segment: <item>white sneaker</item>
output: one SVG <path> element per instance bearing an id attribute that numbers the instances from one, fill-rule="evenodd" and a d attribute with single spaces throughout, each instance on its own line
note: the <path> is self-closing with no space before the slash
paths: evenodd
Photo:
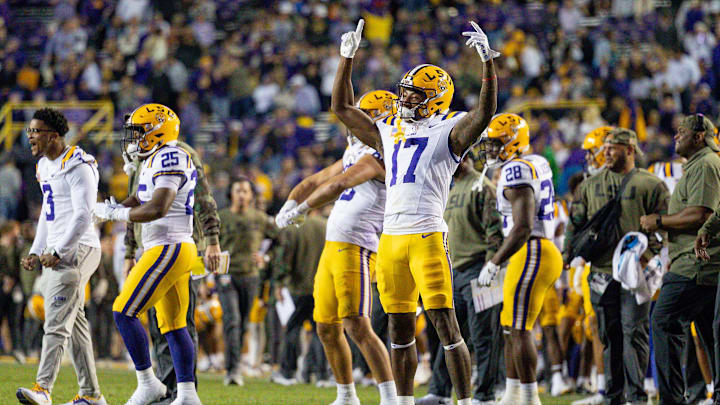
<path id="1" fill-rule="evenodd" d="M 138 386 L 131 397 L 126 403 L 125 405 L 148 405 L 164 397 L 168 391 L 166 387 L 159 379 L 155 378 L 150 383 L 139 385 Z"/>
<path id="2" fill-rule="evenodd" d="M 577 400 L 572 402 L 571 405 L 602 405 L 604 402 L 604 396 L 598 393 L 592 396 L 583 399 Z"/>
<path id="3" fill-rule="evenodd" d="M 446 397 L 441 397 L 434 394 L 429 393 L 423 397 L 416 400 L 416 405 L 452 405 L 452 398 Z"/>
<path id="4" fill-rule="evenodd" d="M 234 385 L 243 386 L 244 384 L 244 380 L 242 376 L 238 372 L 233 374 L 225 377 L 224 381 L 224 385 L 228 386 L 230 385 Z"/>
<path id="5" fill-rule="evenodd" d="M 336 398 L 336 400 L 332 403 L 329 405 L 361 405 L 359 398 L 356 396 L 352 397 L 346 398 Z"/>
<path id="6" fill-rule="evenodd" d="M 280 372 L 276 372 L 271 375 L 270 380 L 272 382 L 280 385 L 287 386 L 295 385 L 299 382 L 294 378 L 287 378 L 283 376 Z"/>
<path id="7" fill-rule="evenodd" d="M 72 401 L 62 404 L 63 405 L 108 405 L 103 395 L 98 396 L 100 397 L 95 398 L 88 396 L 82 396 L 78 394 L 74 397 Z"/>
<path id="8" fill-rule="evenodd" d="M 35 383 L 31 389 L 23 388 L 19 388 L 16 393 L 16 396 L 19 402 L 23 404 L 38 405 L 52 405 L 52 400 L 49 391 Z"/>
<path id="9" fill-rule="evenodd" d="M 567 393 L 571 391 L 572 387 L 565 381 L 563 379 L 559 379 L 554 382 L 551 386 L 551 395 L 552 397 L 556 397 Z"/>
<path id="10" fill-rule="evenodd" d="M 414 383 L 416 386 L 420 385 L 424 385 L 428 383 L 432 376 L 432 371 L 428 363 L 422 362 L 418 365 L 414 379 Z"/>

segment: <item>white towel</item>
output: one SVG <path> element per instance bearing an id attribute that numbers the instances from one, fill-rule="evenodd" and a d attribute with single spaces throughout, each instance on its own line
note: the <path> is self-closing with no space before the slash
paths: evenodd
<path id="1" fill-rule="evenodd" d="M 663 272 L 663 263 L 659 255 L 652 257 L 645 268 L 641 267 L 639 259 L 647 248 L 648 242 L 646 235 L 638 232 L 630 232 L 621 239 L 616 248 L 613 257 L 613 278 L 621 283 L 623 288 L 632 291 L 635 295 L 638 304 L 642 304 L 651 300 L 655 292 L 659 287 L 661 283 Z"/>

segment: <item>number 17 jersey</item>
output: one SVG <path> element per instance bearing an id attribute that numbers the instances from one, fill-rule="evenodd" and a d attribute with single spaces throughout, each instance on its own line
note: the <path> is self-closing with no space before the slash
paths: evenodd
<path id="1" fill-rule="evenodd" d="M 462 159 L 452 151 L 449 141 L 450 132 L 466 113 L 462 112 L 452 112 L 445 114 L 436 114 L 429 118 L 418 122 L 406 122 L 394 116 L 376 122 L 383 144 L 383 159 L 385 163 L 386 175 L 385 181 L 387 193 L 383 229 L 383 233 L 390 235 L 401 235 L 432 232 L 447 232 L 448 228 L 443 218 L 452 177 Z"/>
<path id="2" fill-rule="evenodd" d="M 497 191 L 497 204 L 498 210 L 502 216 L 502 223 L 503 235 L 507 237 L 514 225 L 512 214 L 512 206 L 510 201 L 504 196 L 507 189 L 525 186 L 530 186 L 533 190 L 535 205 L 531 236 L 544 238 L 552 240 L 554 236 L 555 225 L 554 210 L 554 189 L 552 179 L 552 171 L 546 159 L 538 155 L 532 154 L 513 159 L 502 166 Z"/>

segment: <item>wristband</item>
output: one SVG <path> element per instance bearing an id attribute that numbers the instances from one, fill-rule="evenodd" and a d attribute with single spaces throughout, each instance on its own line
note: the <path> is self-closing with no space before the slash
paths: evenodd
<path id="1" fill-rule="evenodd" d="M 118 208 L 117 207 L 115 216 L 116 216 L 115 220 L 129 222 L 129 213 L 131 209 L 131 207 L 121 207 L 123 208 Z"/>

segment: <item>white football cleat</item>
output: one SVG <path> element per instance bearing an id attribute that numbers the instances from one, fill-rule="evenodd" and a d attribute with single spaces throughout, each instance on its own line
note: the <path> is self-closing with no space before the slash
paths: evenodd
<path id="1" fill-rule="evenodd" d="M 171 405 L 202 405 L 202 404 L 196 392 L 190 393 L 178 393 L 178 397 L 174 401 L 169 404 Z"/>
<path id="2" fill-rule="evenodd" d="M 40 386 L 36 382 L 31 389 L 23 388 L 19 388 L 16 393 L 16 396 L 19 402 L 23 404 L 38 405 L 52 405 L 52 401 L 51 396 L 48 390 Z"/>
<path id="3" fill-rule="evenodd" d="M 354 396 L 355 397 L 341 398 L 336 398 L 336 400 L 332 403 L 329 405 L 361 405 L 361 404 L 358 397 Z"/>
<path id="4" fill-rule="evenodd" d="M 570 392 L 572 388 L 565 380 L 560 378 L 561 379 L 554 380 L 551 386 L 551 396 L 556 397 Z"/>
<path id="5" fill-rule="evenodd" d="M 103 395 L 98 396 L 100 397 L 83 396 L 78 394 L 69 402 L 62 404 L 63 405 L 108 405 Z"/>
<path id="6" fill-rule="evenodd" d="M 149 384 L 138 385 L 138 386 L 131 397 L 126 403 L 125 405 L 148 405 L 164 397 L 167 392 L 167 388 L 159 379 L 155 378 Z"/>
<path id="7" fill-rule="evenodd" d="M 572 402 L 571 405 L 601 405 L 603 404 L 605 399 L 603 395 L 599 394 L 595 394 L 595 395 L 582 399 L 578 400 Z"/>

